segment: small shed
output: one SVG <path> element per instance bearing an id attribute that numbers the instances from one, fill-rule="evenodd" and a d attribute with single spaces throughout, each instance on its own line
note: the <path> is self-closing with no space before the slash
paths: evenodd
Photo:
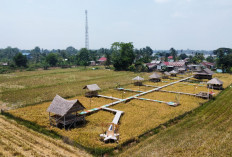
<path id="1" fill-rule="evenodd" d="M 210 79 L 208 80 L 212 79 L 212 75 L 214 74 L 210 69 L 206 68 L 207 69 L 203 69 L 202 71 L 195 73 L 194 74 L 194 78 L 199 79 Z"/>
<path id="2" fill-rule="evenodd" d="M 81 122 L 85 120 L 84 116 L 77 113 L 77 112 L 85 109 L 85 108 L 77 99 L 75 100 L 68 100 L 64 99 L 58 95 L 56 95 L 53 100 L 49 107 L 48 106 L 47 112 L 49 112 L 49 117 L 50 125 L 57 126 L 63 126 L 64 128 L 68 125 L 70 126 L 74 124 L 75 127 L 76 125 L 76 123 L 80 121 L 82 121 Z"/>
<path id="3" fill-rule="evenodd" d="M 178 71 L 180 74 L 184 74 L 185 72 L 185 68 L 179 68 Z"/>
<path id="4" fill-rule="evenodd" d="M 171 75 L 171 76 L 176 77 L 177 73 L 175 70 L 173 70 L 169 72 Z"/>
<path id="5" fill-rule="evenodd" d="M 155 82 L 160 82 L 162 80 L 160 79 L 161 77 L 158 73 L 154 72 L 153 74 L 149 76 L 150 80 L 150 81 Z"/>
<path id="6" fill-rule="evenodd" d="M 223 82 L 217 78 L 215 78 L 211 79 L 211 80 L 207 82 L 207 88 L 218 89 L 219 90 L 223 89 Z"/>
<path id="7" fill-rule="evenodd" d="M 168 79 L 171 74 L 167 72 L 164 72 L 162 78 L 164 79 Z"/>
<path id="8" fill-rule="evenodd" d="M 86 89 L 87 90 L 85 94 L 86 97 L 91 97 L 98 96 L 98 92 L 100 89 L 100 87 L 96 84 L 90 84 L 92 85 L 87 85 L 82 89 Z"/>
<path id="9" fill-rule="evenodd" d="M 134 85 L 137 86 L 142 86 L 142 81 L 144 81 L 144 78 L 143 78 L 139 76 L 136 77 L 132 79 L 134 81 Z"/>

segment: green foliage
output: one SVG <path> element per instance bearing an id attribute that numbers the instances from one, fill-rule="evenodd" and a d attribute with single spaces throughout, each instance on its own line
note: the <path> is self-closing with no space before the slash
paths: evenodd
<path id="1" fill-rule="evenodd" d="M 179 55 L 179 57 L 182 61 L 183 60 L 188 57 L 185 53 L 183 53 Z"/>
<path id="2" fill-rule="evenodd" d="M 223 70 L 223 72 L 224 72 L 228 71 L 229 73 L 232 66 L 232 49 L 226 48 L 220 48 L 216 50 L 215 49 L 214 54 L 217 55 L 217 66 Z"/>
<path id="3" fill-rule="evenodd" d="M 130 65 L 128 68 L 129 71 L 135 72 L 136 70 L 136 69 L 135 65 Z"/>
<path id="4" fill-rule="evenodd" d="M 22 55 L 22 53 L 17 53 L 19 54 L 16 54 L 14 58 L 13 57 L 15 64 L 19 67 L 27 67 L 27 60 L 26 56 Z"/>
<path id="5" fill-rule="evenodd" d="M 111 56 L 109 52 L 106 52 L 105 55 L 106 59 L 107 59 L 105 63 L 105 66 L 110 66 L 111 64 Z"/>
<path id="6" fill-rule="evenodd" d="M 112 58 L 113 64 L 115 68 L 115 70 L 128 70 L 128 68 L 133 62 L 135 58 L 134 52 L 133 49 L 133 44 L 131 43 L 130 43 L 117 42 L 113 43 L 111 48 L 112 50 Z"/>
<path id="7" fill-rule="evenodd" d="M 51 66 L 56 66 L 56 65 L 58 61 L 57 55 L 54 53 L 49 53 L 46 57 L 46 62 Z"/>
<path id="8" fill-rule="evenodd" d="M 135 55 L 135 59 L 136 61 L 140 61 L 145 63 L 149 63 L 152 59 L 153 50 L 148 46 L 144 48 L 139 49 L 141 50 L 135 49 L 134 51 Z"/>
<path id="9" fill-rule="evenodd" d="M 19 49 L 18 48 L 14 48 L 8 47 L 4 49 L 0 49 L 0 61 L 6 62 L 12 60 L 14 56 L 18 53 L 19 53 Z"/>
<path id="10" fill-rule="evenodd" d="M 211 63 L 215 62 L 214 58 L 212 56 L 208 56 L 206 59 L 207 61 Z"/>
<path id="11" fill-rule="evenodd" d="M 89 64 L 90 58 L 89 52 L 86 48 L 82 48 L 77 56 L 77 65 L 86 66 L 90 65 Z"/>
<path id="12" fill-rule="evenodd" d="M 205 60 L 203 53 L 196 53 L 196 55 L 194 57 L 192 56 L 189 57 L 189 62 L 191 63 L 198 64 L 202 62 L 204 60 Z"/>
<path id="13" fill-rule="evenodd" d="M 170 51 L 171 56 L 173 56 L 173 60 L 176 61 L 177 59 L 177 51 L 173 48 L 171 48 Z"/>

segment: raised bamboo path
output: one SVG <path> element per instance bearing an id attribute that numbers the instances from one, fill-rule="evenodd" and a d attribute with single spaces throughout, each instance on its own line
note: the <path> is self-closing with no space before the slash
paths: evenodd
<path id="1" fill-rule="evenodd" d="M 157 91 L 168 86 L 184 81 L 189 79 L 193 77 L 194 76 L 192 76 L 176 81 L 163 86 L 152 89 L 145 92 L 140 93 L 130 97 L 123 99 L 120 100 L 115 102 L 104 105 L 100 107 L 95 108 L 85 111 L 84 111 L 79 114 L 83 115 L 87 115 L 98 111 L 103 109 L 104 108 L 112 106 L 120 103 L 127 102 L 140 96 L 145 95 L 152 92 Z"/>

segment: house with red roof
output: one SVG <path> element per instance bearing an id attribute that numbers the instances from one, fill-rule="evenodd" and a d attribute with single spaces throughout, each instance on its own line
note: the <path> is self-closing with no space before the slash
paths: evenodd
<path id="1" fill-rule="evenodd" d="M 99 64 L 102 65 L 107 61 L 107 58 L 105 57 L 101 57 L 98 61 Z"/>

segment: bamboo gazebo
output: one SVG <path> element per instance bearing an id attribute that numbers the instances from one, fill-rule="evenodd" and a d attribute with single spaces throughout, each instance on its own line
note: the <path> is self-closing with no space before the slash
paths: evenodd
<path id="1" fill-rule="evenodd" d="M 155 71 L 153 74 L 149 76 L 151 82 L 160 82 L 162 80 L 160 78 L 162 77 L 157 73 Z"/>
<path id="2" fill-rule="evenodd" d="M 223 89 L 223 82 L 217 78 L 215 78 L 211 79 L 211 80 L 207 82 L 207 88 L 218 89 L 219 90 Z"/>
<path id="3" fill-rule="evenodd" d="M 142 84 L 143 86 L 142 81 L 144 81 L 144 78 L 143 78 L 139 76 L 136 77 L 132 79 L 134 81 L 134 85 L 137 86 L 142 86 Z"/>
<path id="4" fill-rule="evenodd" d="M 98 96 L 98 92 L 100 89 L 100 87 L 96 84 L 90 84 L 92 85 L 87 85 L 82 89 L 86 89 L 87 90 L 85 94 L 86 97 L 93 97 Z"/>
<path id="5" fill-rule="evenodd" d="M 177 73 L 175 70 L 173 70 L 169 72 L 171 75 L 171 76 L 176 77 Z"/>
<path id="6" fill-rule="evenodd" d="M 171 74 L 167 72 L 164 72 L 162 78 L 164 79 L 168 79 Z"/>
<path id="7" fill-rule="evenodd" d="M 64 99 L 58 95 L 56 95 L 49 107 L 48 106 L 47 112 L 49 112 L 49 117 L 50 125 L 58 127 L 60 126 L 66 128 L 66 126 L 70 126 L 69 127 L 73 125 L 76 126 L 77 122 L 81 122 L 85 121 L 85 120 L 84 116 L 77 113 L 77 112 L 85 109 L 85 108 L 77 99 L 75 100 L 68 100 Z"/>
<path id="8" fill-rule="evenodd" d="M 180 74 L 184 74 L 185 72 L 185 68 L 179 68 L 178 71 Z"/>
<path id="9" fill-rule="evenodd" d="M 201 71 L 194 73 L 194 78 L 199 79 L 210 79 L 208 80 L 212 79 L 212 75 L 214 74 L 210 69 L 206 68 L 207 69 L 204 69 Z"/>

